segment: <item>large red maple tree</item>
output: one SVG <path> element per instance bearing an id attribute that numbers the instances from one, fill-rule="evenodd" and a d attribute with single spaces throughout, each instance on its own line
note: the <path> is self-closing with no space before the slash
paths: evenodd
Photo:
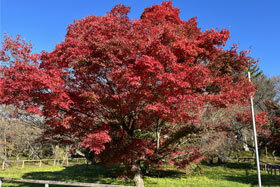
<path id="1" fill-rule="evenodd" d="M 135 173 L 135 179 L 141 187 L 140 161 L 160 164 L 168 161 L 183 166 L 188 163 L 203 158 L 199 148 L 187 142 L 203 130 L 199 122 L 201 115 L 207 107 L 228 108 L 237 104 L 248 104 L 248 95 L 254 91 L 254 87 L 246 78 L 244 73 L 254 61 L 245 51 L 239 53 L 236 46 L 227 50 L 223 49 L 229 37 L 229 31 L 212 29 L 204 31 L 198 28 L 196 18 L 192 18 L 187 21 L 179 19 L 179 9 L 173 7 L 172 2 L 167 1 L 161 4 L 146 8 L 139 19 L 132 20 L 128 18 L 129 7 L 118 5 L 104 16 L 88 16 L 69 25 L 65 39 L 51 52 L 43 52 L 39 55 L 31 53 L 32 46 L 18 37 L 14 40 L 7 36 L 0 52 L 1 67 L 0 92 L 0 102 L 6 104 L 12 104 L 23 109 L 45 116 L 45 123 L 52 129 L 45 133 L 72 143 L 78 142 L 92 151 L 107 165 L 119 163 L 123 163 Z"/>

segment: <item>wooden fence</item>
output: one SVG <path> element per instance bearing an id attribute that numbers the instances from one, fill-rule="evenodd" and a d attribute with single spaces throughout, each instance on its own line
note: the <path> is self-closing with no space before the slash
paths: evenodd
<path id="1" fill-rule="evenodd" d="M 264 171 L 268 171 L 266 172 L 271 175 L 277 176 L 277 172 L 279 176 L 280 174 L 280 165 L 269 163 L 262 161 L 260 161 L 260 169 Z M 253 157 L 239 157 L 238 159 L 237 157 L 238 164 L 241 161 L 247 162 L 251 164 L 253 161 L 254 163 L 255 158 Z"/>
<path id="2" fill-rule="evenodd" d="M 237 159 L 238 163 L 244 161 L 242 162 L 247 162 L 251 164 L 253 159 L 254 162 L 255 158 L 253 157 L 238 157 Z"/>
<path id="3" fill-rule="evenodd" d="M 7 160 L 2 162 L 2 169 L 5 169 L 5 163 L 16 163 L 16 165 L 18 168 L 20 163 L 21 164 L 21 168 L 24 168 L 25 167 L 25 163 L 30 162 L 37 162 L 39 163 L 39 167 L 41 167 L 43 162 L 53 161 L 53 165 L 56 165 L 62 163 L 60 164 L 64 164 L 63 162 L 65 161 L 67 166 L 69 165 L 69 161 L 73 161 L 78 163 L 80 159 L 81 160 L 84 160 L 84 163 L 87 163 L 87 160 L 84 158 L 75 158 L 68 160 L 67 158 L 66 161 L 62 159 L 49 159 L 33 160 Z"/>
<path id="4" fill-rule="evenodd" d="M 49 185 L 55 185 L 70 186 L 74 186 L 91 187 L 124 187 L 126 186 L 119 185 L 101 184 L 94 183 L 90 183 L 72 182 L 55 181 L 47 180 L 42 180 L 26 179 L 10 178 L 4 177 L 0 177 L 0 187 L 2 187 L 2 181 L 13 182 L 27 183 L 38 184 L 44 184 L 45 187 L 49 187 Z M 127 185 L 126 187 L 128 187 Z"/>
<path id="5" fill-rule="evenodd" d="M 260 161 L 260 169 L 268 172 L 268 174 L 272 175 L 277 176 L 277 172 L 278 170 L 278 175 L 280 175 L 280 166 L 275 164 L 268 163 Z"/>

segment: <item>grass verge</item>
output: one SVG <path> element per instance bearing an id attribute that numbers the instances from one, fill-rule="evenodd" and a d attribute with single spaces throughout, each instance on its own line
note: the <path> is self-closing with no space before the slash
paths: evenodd
<path id="1" fill-rule="evenodd" d="M 185 170 L 181 170 L 174 168 L 167 167 L 163 169 L 153 170 L 144 178 L 145 186 L 160 187 L 201 187 L 205 186 L 222 187 L 246 187 L 257 186 L 257 174 L 255 169 L 249 164 L 228 163 L 223 165 L 198 165 L 192 173 L 187 176 Z M 52 166 L 37 168 L 30 168 L 20 169 L 12 168 L 0 171 L 0 176 L 4 177 L 37 179 L 48 180 L 88 182 L 93 183 L 112 184 L 133 185 L 133 181 L 114 177 L 114 175 L 119 169 L 118 167 L 106 169 L 99 165 L 95 165 L 87 167 L 86 165 L 64 166 L 55 165 L 57 166 Z M 262 178 L 263 186 L 275 187 L 280 185 L 280 177 L 271 176 L 264 172 L 262 172 Z M 3 186 L 39 187 L 44 185 L 37 184 L 17 183 L 10 183 L 4 182 Z"/>

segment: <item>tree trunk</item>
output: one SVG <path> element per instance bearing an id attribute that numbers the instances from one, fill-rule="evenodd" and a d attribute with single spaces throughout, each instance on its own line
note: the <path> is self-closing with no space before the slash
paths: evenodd
<path id="1" fill-rule="evenodd" d="M 247 142 L 247 138 L 245 134 L 244 136 L 244 141 L 243 145 L 244 151 L 248 152 L 249 150 L 249 148 Z"/>
<path id="2" fill-rule="evenodd" d="M 139 161 L 137 162 L 135 164 L 134 163 L 132 167 L 132 171 L 134 174 L 134 182 L 136 187 L 144 187 L 144 183 L 142 175 L 140 166 L 140 162 Z"/>
<path id="3" fill-rule="evenodd" d="M 275 161 L 277 160 L 276 156 L 275 155 L 275 150 L 273 150 L 272 155 Z"/>
<path id="4" fill-rule="evenodd" d="M 160 127 L 165 123 L 162 121 L 159 123 L 159 119 L 157 122 L 156 131 L 156 152 L 160 151 L 159 150 L 160 144 L 160 135 L 161 131 Z"/>
<path id="5" fill-rule="evenodd" d="M 261 145 L 258 152 L 259 156 L 258 154 L 259 158 L 260 160 L 261 158 L 261 154 L 263 150 L 263 147 Z"/>
<path id="6" fill-rule="evenodd" d="M 159 129 L 156 133 L 157 143 L 156 148 L 157 152 L 159 150 L 160 142 L 160 133 Z"/>
<path id="7" fill-rule="evenodd" d="M 213 156 L 210 156 L 208 161 L 210 165 L 213 165 L 214 164 L 214 160 Z"/>
<path id="8" fill-rule="evenodd" d="M 222 158 L 218 157 L 218 164 L 222 164 L 223 162 Z"/>
<path id="9" fill-rule="evenodd" d="M 6 131 L 6 125 L 5 123 L 4 130 L 4 162 L 6 162 L 7 158 L 7 144 Z"/>
<path id="10" fill-rule="evenodd" d="M 267 146 L 265 147 L 266 157 L 266 162 L 268 159 Z"/>

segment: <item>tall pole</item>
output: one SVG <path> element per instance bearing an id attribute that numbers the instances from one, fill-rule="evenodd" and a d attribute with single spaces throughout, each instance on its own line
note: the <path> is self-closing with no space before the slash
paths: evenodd
<path id="1" fill-rule="evenodd" d="M 261 175 L 260 171 L 259 156 L 258 150 L 257 135 L 255 122 L 254 107 L 253 101 L 253 97 L 251 94 L 250 98 L 251 104 L 251 108 L 252 120 L 253 124 L 254 140 L 255 149 L 256 159 L 257 169 L 258 177 L 258 181 L 259 187 L 263 186 L 261 184 Z M 251 82 L 251 76 L 249 71 L 248 74 L 249 82 Z"/>

